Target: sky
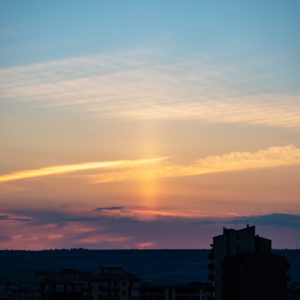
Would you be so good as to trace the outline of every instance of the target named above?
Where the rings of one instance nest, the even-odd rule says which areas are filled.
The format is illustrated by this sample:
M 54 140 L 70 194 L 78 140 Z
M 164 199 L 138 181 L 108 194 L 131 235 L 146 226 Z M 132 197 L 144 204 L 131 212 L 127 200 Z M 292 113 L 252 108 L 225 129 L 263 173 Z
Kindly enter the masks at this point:
M 116 249 L 209 248 L 213 236 L 221 234 L 223 227 L 238 229 L 248 224 L 256 226 L 257 233 L 272 240 L 274 248 L 299 248 L 300 242 L 300 4 L 298 0 L 210 1 L 199 0 L 127 1 L 29 1 L 2 0 L 0 6 L 0 249 L 42 249 L 65 248 Z

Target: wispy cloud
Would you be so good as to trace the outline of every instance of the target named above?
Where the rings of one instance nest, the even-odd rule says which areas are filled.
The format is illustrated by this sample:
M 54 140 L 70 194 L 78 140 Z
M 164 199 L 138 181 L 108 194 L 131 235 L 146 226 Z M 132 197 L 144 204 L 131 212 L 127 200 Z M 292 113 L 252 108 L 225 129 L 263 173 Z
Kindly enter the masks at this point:
M 232 224 L 244 224 L 248 223 L 255 224 L 259 226 L 272 226 L 283 227 L 300 228 L 300 215 L 274 213 L 274 214 L 265 215 L 261 216 L 249 216 L 239 217 L 235 219 L 228 221 L 227 222 L 227 223 Z
M 0 215 L 0 221 L 14 221 L 27 222 L 33 220 L 29 218 L 24 217 L 26 218 L 12 216 L 10 215 Z
M 4 182 L 24 179 L 52 175 L 56 175 L 73 172 L 83 171 L 97 169 L 126 168 L 146 164 L 154 163 L 165 159 L 165 156 L 160 158 L 156 158 L 136 160 L 122 160 L 116 161 L 94 162 L 65 165 L 61 165 L 43 168 L 31 170 L 25 170 L 9 174 L 1 175 L 0 178 L 0 182 Z
M 166 157 L 162 157 L 149 159 L 113 161 L 101 162 L 93 162 L 77 164 L 55 166 L 32 170 L 24 170 L 9 174 L 0 175 L 0 183 L 5 182 L 37 177 L 62 174 L 81 171 L 102 170 L 106 172 L 87 174 L 80 174 L 81 178 L 86 178 L 92 183 L 102 183 L 127 180 L 145 180 L 189 176 L 225 172 L 231 172 L 285 166 L 300 165 L 300 149 L 291 145 L 280 147 L 272 147 L 254 152 L 232 152 L 221 155 L 209 156 L 196 160 L 190 164 L 184 165 L 169 162 Z M 119 210 L 123 207 L 112 207 L 110 208 L 99 208 L 98 210 L 110 211 Z
M 269 126 L 293 128 L 300 131 L 300 95 L 294 94 L 259 92 L 255 89 L 248 89 L 243 85 L 239 88 L 239 68 L 232 66 L 221 66 L 209 62 L 203 57 L 183 62 L 178 61 L 167 64 L 156 63 L 139 56 L 111 56 L 100 55 L 88 57 L 74 58 L 27 66 L 15 67 L 0 70 L 0 80 L 1 100 L 12 101 L 32 102 L 48 106 L 63 106 L 108 118 L 147 119 L 194 119 L 212 123 L 243 123 Z
M 121 207 L 118 209 L 111 210 L 109 207 L 106 209 L 104 208 L 100 210 L 99 214 L 94 215 L 94 218 L 98 216 L 110 218 L 115 219 L 127 219 L 131 220 L 147 222 L 158 221 L 164 221 L 170 219 L 175 219 L 179 218 L 179 219 L 202 218 L 209 216 L 200 210 L 190 210 L 186 209 L 185 211 L 181 211 L 169 209 L 153 209 L 141 207 Z M 224 217 L 225 215 L 228 216 L 228 214 L 221 213 L 221 216 Z M 230 216 L 233 214 L 229 214 Z
M 127 179 L 142 180 L 156 178 L 160 178 L 177 177 L 207 174 L 225 172 L 231 172 L 247 170 L 260 169 L 275 167 L 298 165 L 300 164 L 300 149 L 290 145 L 289 146 L 279 147 L 272 147 L 254 152 L 233 152 L 221 155 L 211 156 L 205 157 L 198 160 L 189 165 L 185 165 L 171 164 L 166 161 L 161 164 L 158 169 L 157 167 L 145 169 L 125 170 L 118 173 L 109 173 L 90 176 L 91 181 L 101 183 L 112 181 L 129 180 Z
M 124 208 L 125 207 L 119 206 L 113 206 L 111 207 L 99 207 L 94 210 L 97 211 L 107 211 L 107 210 L 109 211 L 120 210 Z

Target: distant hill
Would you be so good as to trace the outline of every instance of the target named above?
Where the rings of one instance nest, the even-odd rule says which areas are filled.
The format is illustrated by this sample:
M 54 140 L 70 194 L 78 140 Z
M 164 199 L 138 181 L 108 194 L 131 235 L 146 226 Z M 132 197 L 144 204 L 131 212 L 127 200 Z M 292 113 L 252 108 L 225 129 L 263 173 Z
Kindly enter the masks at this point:
M 0 281 L 4 281 L 8 280 L 22 282 L 35 281 L 35 272 L 39 270 L 59 270 L 63 268 L 76 268 L 83 271 L 99 272 L 99 267 L 110 266 L 120 266 L 125 270 L 133 273 L 140 277 L 141 279 L 157 283 L 187 283 L 195 281 L 207 282 L 208 271 L 207 266 L 209 262 L 208 257 L 209 250 L 107 250 L 98 250 L 72 249 L 70 250 L 19 251 L 11 250 L 4 250 L 0 251 Z M 273 250 L 273 253 L 286 257 L 291 267 L 289 271 L 289 275 L 292 281 L 300 282 L 300 250 Z

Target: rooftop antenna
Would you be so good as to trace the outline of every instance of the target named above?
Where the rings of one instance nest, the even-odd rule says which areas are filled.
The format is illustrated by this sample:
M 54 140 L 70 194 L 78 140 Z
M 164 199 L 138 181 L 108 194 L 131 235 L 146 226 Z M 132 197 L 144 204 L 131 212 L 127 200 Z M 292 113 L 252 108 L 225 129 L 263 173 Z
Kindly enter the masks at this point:
M 245 227 L 248 228 L 249 228 L 249 220 L 245 220 L 246 222 Z

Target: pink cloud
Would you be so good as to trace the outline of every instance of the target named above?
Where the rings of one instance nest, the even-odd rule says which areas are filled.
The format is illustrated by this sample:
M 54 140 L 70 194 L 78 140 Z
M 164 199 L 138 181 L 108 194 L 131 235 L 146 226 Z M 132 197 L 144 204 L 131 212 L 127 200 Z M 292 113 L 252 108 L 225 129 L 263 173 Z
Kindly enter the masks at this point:
M 80 242 L 86 244 L 98 244 L 103 242 L 114 243 L 126 242 L 132 239 L 132 237 L 130 236 L 117 236 L 113 235 L 109 236 L 110 235 L 97 235 L 86 238 L 80 239 L 76 242 Z
M 60 248 L 118 249 L 145 248 L 159 249 L 164 248 L 208 248 L 213 236 L 220 234 L 223 226 L 229 227 L 236 226 L 244 226 L 245 222 L 255 225 L 266 237 L 270 236 L 277 247 L 281 247 L 283 239 L 285 248 L 293 248 L 299 234 L 299 215 L 283 214 L 278 214 L 255 216 L 242 216 L 236 217 L 236 213 L 230 213 L 226 216 L 207 216 L 200 211 L 187 210 L 183 212 L 178 212 L 174 209 L 149 209 L 142 207 L 128 207 L 110 206 L 112 207 L 76 211 L 73 209 L 69 211 L 65 210 L 51 211 L 44 210 L 38 211 L 33 210 L 23 211 L 1 211 L 0 216 L 1 229 L 0 234 L 0 249 L 15 249 L 36 250 Z
M 149 242 L 143 242 L 138 244 L 137 247 L 138 249 L 149 248 L 153 248 L 155 246 L 155 242 L 151 241 Z

